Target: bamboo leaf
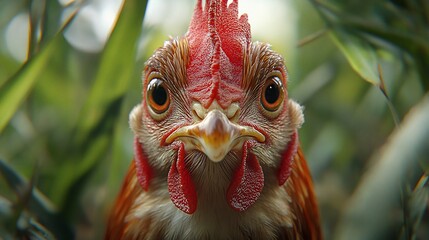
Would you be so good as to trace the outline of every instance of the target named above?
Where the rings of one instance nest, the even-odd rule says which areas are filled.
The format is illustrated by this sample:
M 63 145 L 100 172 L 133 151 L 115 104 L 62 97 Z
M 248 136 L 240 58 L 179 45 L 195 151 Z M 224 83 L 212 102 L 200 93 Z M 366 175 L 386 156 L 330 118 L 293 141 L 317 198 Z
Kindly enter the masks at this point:
M 0 195 L 0 236 L 5 236 L 7 231 L 9 232 L 13 231 L 14 227 L 10 222 L 11 219 L 13 219 L 13 204 L 9 200 L 5 198 Z
M 78 149 L 77 154 L 71 155 L 70 164 L 66 164 L 59 170 L 70 177 L 64 177 L 55 183 L 52 191 L 55 196 L 54 202 L 62 204 L 64 211 L 72 210 L 73 200 L 82 189 L 81 185 L 98 163 L 109 150 L 109 146 L 112 144 L 115 125 L 117 121 L 125 94 L 129 88 L 129 84 L 135 71 L 136 58 L 138 41 L 140 37 L 147 1 L 131 0 L 126 0 L 123 4 L 120 14 L 113 31 L 105 47 L 93 87 L 90 92 L 89 96 L 81 113 L 79 121 L 76 127 L 76 134 L 72 144 Z M 80 160 L 76 163 L 76 159 Z
M 25 239 L 46 240 L 52 240 L 56 239 L 53 233 L 40 223 L 35 220 L 35 219 L 31 217 L 26 214 L 21 214 L 20 218 L 18 221 L 17 225 L 20 237 Z M 63 236 L 60 237 L 64 238 Z
M 298 42 L 298 47 L 302 47 L 310 43 L 319 39 L 323 36 L 328 32 L 328 29 L 324 28 L 322 29 L 317 31 L 305 37 Z
M 388 140 L 386 145 L 370 159 L 374 165 L 363 177 L 357 189 L 351 198 L 341 220 L 336 232 L 335 239 L 388 239 L 392 236 L 399 235 L 393 231 L 399 231 L 402 225 L 403 217 L 391 213 L 401 212 L 401 191 L 408 183 L 415 184 L 423 171 L 421 167 L 421 160 L 427 161 L 422 164 L 427 165 L 428 158 L 423 156 L 428 156 L 429 134 L 429 95 L 427 94 L 419 104 L 413 108 L 403 121 L 400 127 L 395 130 Z
M 26 191 L 30 191 L 28 203 L 23 207 L 36 216 L 40 222 L 51 230 L 57 237 L 61 237 L 63 239 L 70 239 L 74 237 L 71 230 L 61 217 L 57 213 L 57 211 L 53 204 L 38 190 L 35 188 L 31 188 L 28 183 L 23 177 L 4 161 L 0 159 L 0 175 L 2 175 L 12 190 L 20 197 L 26 195 Z
M 65 30 L 74 17 L 76 12 L 74 12 L 64 24 L 60 30 L 47 46 L 40 50 L 40 52 L 32 57 L 19 69 L 17 73 L 0 86 L 0 111 L 1 115 L 0 120 L 0 134 L 8 123 L 20 105 L 28 95 L 36 83 L 39 79 L 39 75 L 49 68 L 49 60 L 57 53 L 56 49 L 61 45 L 64 39 L 61 33 Z
M 122 10 L 116 25 L 106 45 L 94 85 L 91 90 L 90 95 L 85 105 L 82 116 L 77 128 L 80 132 L 77 139 L 81 140 L 86 137 L 89 132 L 103 119 L 101 118 L 111 102 L 120 97 L 127 91 L 134 71 L 137 49 L 137 43 L 140 36 L 142 23 L 145 13 L 147 1 L 128 0 L 124 2 Z
M 339 48 L 344 55 L 351 66 L 356 73 L 360 75 L 363 79 L 376 86 L 380 86 L 380 83 L 378 71 L 378 65 L 379 65 L 376 53 L 373 47 L 369 43 L 358 37 L 352 33 L 340 27 L 337 27 L 332 29 L 331 35 L 335 43 Z
M 32 58 L 10 79 L 0 88 L 0 111 L 2 116 L 0 118 L 0 132 L 2 131 L 23 101 L 28 95 L 38 79 L 38 77 L 48 66 L 47 64 L 49 60 L 55 52 L 56 47 L 61 44 L 62 36 L 57 36 L 51 43 L 38 54 Z
M 413 191 L 410 194 L 408 202 L 407 200 L 408 205 L 405 209 L 409 210 L 403 214 L 407 214 L 406 218 L 408 221 L 408 225 L 405 225 L 405 232 L 408 238 L 411 239 L 416 231 L 418 229 L 425 212 L 428 206 L 429 202 L 429 187 L 427 186 L 429 177 L 425 174 L 423 174 Z

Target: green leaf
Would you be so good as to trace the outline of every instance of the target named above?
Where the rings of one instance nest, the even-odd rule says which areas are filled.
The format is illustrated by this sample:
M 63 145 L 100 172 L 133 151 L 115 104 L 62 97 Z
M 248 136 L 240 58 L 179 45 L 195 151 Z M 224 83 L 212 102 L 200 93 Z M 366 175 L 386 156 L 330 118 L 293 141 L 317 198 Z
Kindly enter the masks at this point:
M 110 150 L 109 146 L 112 144 L 115 125 L 118 121 L 124 97 L 129 88 L 130 83 L 134 76 L 136 65 L 136 61 L 138 41 L 140 37 L 147 1 L 133 0 L 126 0 L 123 4 L 120 14 L 113 31 L 103 51 L 101 61 L 96 76 L 95 81 L 84 107 L 80 115 L 79 121 L 75 129 L 75 136 L 72 141 L 74 153 L 63 167 L 58 171 L 67 175 L 55 183 L 52 192 L 55 198 L 54 202 L 62 204 L 64 211 L 72 210 L 73 200 L 82 189 L 82 185 L 89 174 L 96 167 L 98 162 L 103 159 Z
M 68 26 L 75 15 L 75 13 L 70 16 L 70 17 L 64 24 L 60 30 L 47 46 L 42 49 L 32 57 L 19 69 L 17 73 L 0 86 L 0 111 L 1 115 L 0 122 L 0 134 L 8 123 L 20 105 L 28 95 L 38 80 L 40 80 L 39 76 L 50 67 L 49 62 L 58 51 L 57 50 L 64 40 L 62 32 Z
M 20 70 L 0 88 L 0 111 L 2 116 L 0 119 L 0 132 L 2 131 L 23 101 L 28 95 L 38 79 L 38 77 L 48 66 L 47 64 L 49 60 L 55 52 L 56 47 L 61 44 L 61 40 L 62 36 L 58 36 L 49 45 L 33 58 L 30 59 L 26 64 L 22 66 Z
M 57 236 L 63 239 L 71 239 L 73 235 L 71 230 L 67 224 L 64 221 L 58 214 L 56 209 L 52 203 L 37 189 L 29 185 L 27 181 L 23 177 L 4 161 L 0 159 L 0 175 L 2 175 L 12 190 L 14 190 L 19 198 L 20 204 L 24 204 L 23 208 L 27 209 L 30 213 L 34 214 L 40 222 Z M 29 197 L 28 201 L 21 197 L 26 196 L 28 191 L 30 191 Z
M 78 139 L 82 139 L 86 137 L 89 132 L 96 127 L 99 122 L 103 121 L 102 117 L 111 102 L 116 100 L 126 93 L 129 87 L 135 67 L 138 40 L 140 36 L 142 24 L 146 9 L 147 1 L 129 0 L 124 2 L 122 10 L 116 25 L 105 47 L 99 69 L 95 81 L 94 85 L 91 90 L 90 95 L 86 103 L 80 119 L 81 119 L 77 128 L 79 132 Z
M 14 225 L 10 221 L 14 218 L 13 213 L 14 207 L 12 203 L 12 202 L 5 198 L 0 195 L 0 236 L 4 236 L 7 232 L 12 232 L 14 228 Z
M 411 238 L 413 234 L 418 229 L 429 203 L 429 187 L 427 186 L 429 178 L 427 174 L 423 174 L 413 191 L 410 194 L 408 201 L 407 200 L 408 205 L 403 208 L 409 211 L 405 212 L 408 225 L 404 224 L 407 229 L 406 229 L 405 233 Z
M 61 28 L 61 20 L 62 14 L 66 11 L 62 11 L 64 10 L 59 2 L 60 1 L 45 1 L 45 7 L 43 19 L 41 28 L 43 29 L 43 33 L 44 33 L 41 37 L 40 41 L 40 45 L 43 46 L 46 42 L 46 40 L 52 39 L 55 35 Z
M 21 214 L 19 221 L 18 219 L 17 227 L 19 232 L 19 236 L 22 238 L 26 239 L 45 240 L 52 240 L 57 239 L 53 236 L 55 235 L 39 222 L 38 222 L 33 218 L 24 213 L 25 214 Z M 57 236 L 57 238 L 62 237 L 60 238 L 64 238 L 64 236 Z
M 356 72 L 364 79 L 377 87 L 381 85 L 379 77 L 378 68 L 378 59 L 374 48 L 366 41 L 360 38 L 353 33 L 337 26 L 332 29 L 331 35 L 335 43 L 339 48 L 346 58 L 349 63 Z
M 340 222 L 335 235 L 336 239 L 365 239 L 369 240 L 374 239 L 390 239 L 390 236 L 395 235 L 395 231 L 399 231 L 403 222 L 403 217 L 399 214 L 391 214 L 402 211 L 401 200 L 402 191 L 406 185 L 410 184 L 415 185 L 422 173 L 421 164 L 425 165 L 428 161 L 429 131 L 429 94 L 426 94 L 422 101 L 412 109 L 403 121 L 400 127 L 395 130 L 386 143 L 371 159 L 372 167 L 363 177 L 359 185 L 349 201 Z

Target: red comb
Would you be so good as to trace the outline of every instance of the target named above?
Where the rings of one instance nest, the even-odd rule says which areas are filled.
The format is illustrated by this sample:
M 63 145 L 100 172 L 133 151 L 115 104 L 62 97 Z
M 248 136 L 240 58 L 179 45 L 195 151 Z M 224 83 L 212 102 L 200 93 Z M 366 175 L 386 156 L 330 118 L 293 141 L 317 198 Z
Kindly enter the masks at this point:
M 190 55 L 190 61 L 187 70 L 188 84 L 191 97 L 201 102 L 205 108 L 210 106 L 213 100 L 217 100 L 220 105 L 225 108 L 233 101 L 238 101 L 242 96 L 241 88 L 240 90 L 243 62 L 243 53 L 251 41 L 250 24 L 249 26 L 247 15 L 238 16 L 238 0 L 234 0 L 228 7 L 227 0 L 207 0 L 204 10 L 202 4 L 202 0 L 198 0 L 186 37 L 189 43 Z

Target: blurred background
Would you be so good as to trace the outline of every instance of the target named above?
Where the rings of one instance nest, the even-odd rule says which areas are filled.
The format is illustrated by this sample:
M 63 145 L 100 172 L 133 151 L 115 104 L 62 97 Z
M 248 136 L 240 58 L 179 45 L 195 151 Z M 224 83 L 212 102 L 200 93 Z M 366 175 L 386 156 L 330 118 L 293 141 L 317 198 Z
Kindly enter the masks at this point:
M 141 72 L 145 60 L 170 37 L 182 36 L 186 32 L 196 1 L 158 0 L 154 1 L 122 0 L 0 0 L 0 239 L 102 239 L 106 219 L 133 155 L 132 136 L 128 126 L 128 114 L 141 98 Z M 268 42 L 284 56 L 290 76 L 288 86 L 289 96 L 305 106 L 305 123 L 300 131 L 300 139 L 313 175 L 321 213 L 325 239 L 429 239 L 428 190 L 427 175 L 429 167 L 429 2 L 425 0 L 303 0 L 248 0 L 240 2 L 240 12 L 249 14 L 253 41 Z

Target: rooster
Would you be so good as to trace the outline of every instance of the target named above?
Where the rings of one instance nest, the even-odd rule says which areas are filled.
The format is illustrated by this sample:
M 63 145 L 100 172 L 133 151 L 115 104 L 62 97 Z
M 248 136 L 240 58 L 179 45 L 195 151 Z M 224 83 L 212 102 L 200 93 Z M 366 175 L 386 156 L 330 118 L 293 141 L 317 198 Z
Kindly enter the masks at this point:
M 288 97 L 287 88 L 288 77 L 283 58 L 266 44 L 252 41 L 247 15 L 238 16 L 238 0 L 228 4 L 228 0 L 209 0 L 203 5 L 202 0 L 198 1 L 186 36 L 168 41 L 147 60 L 143 74 L 143 97 L 141 103 L 130 112 L 130 125 L 135 137 L 134 145 L 135 155 L 109 220 L 106 232 L 106 239 L 321 239 L 319 216 L 310 174 L 299 144 L 297 131 L 303 123 L 302 107 Z

